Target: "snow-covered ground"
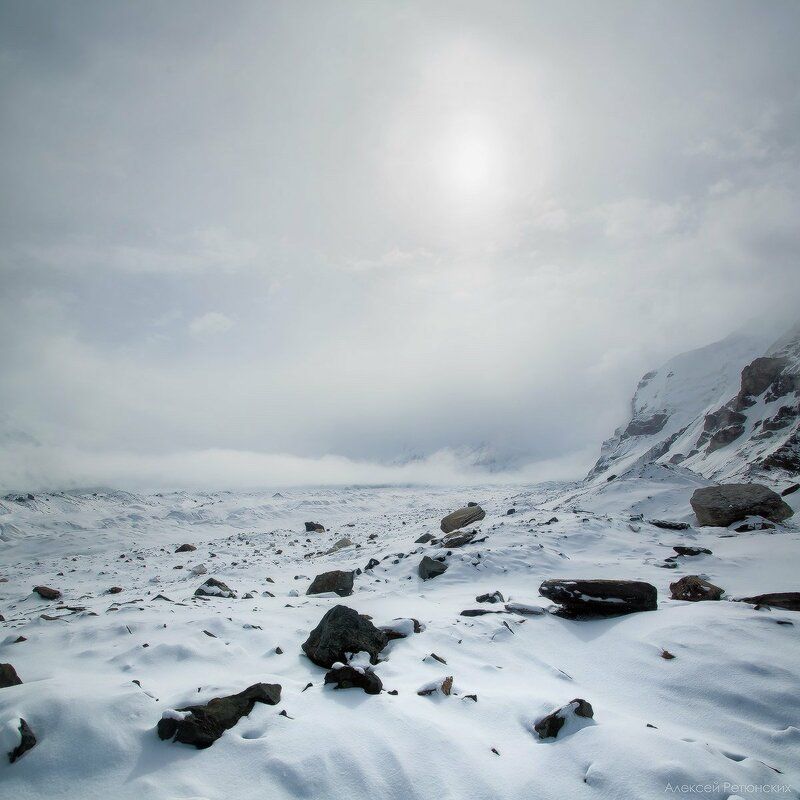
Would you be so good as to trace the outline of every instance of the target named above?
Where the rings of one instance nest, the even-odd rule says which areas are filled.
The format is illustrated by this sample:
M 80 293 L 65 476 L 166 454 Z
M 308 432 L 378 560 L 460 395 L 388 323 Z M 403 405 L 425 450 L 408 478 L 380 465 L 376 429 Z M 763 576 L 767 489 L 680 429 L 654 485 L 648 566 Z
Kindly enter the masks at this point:
M 2 501 L 0 513 L 0 660 L 14 665 L 24 684 L 0 689 L 0 725 L 23 716 L 39 742 L 14 765 L 0 757 L 0 796 L 11 798 L 164 798 L 327 798 L 470 798 L 657 798 L 685 794 L 725 798 L 762 792 L 797 798 L 800 781 L 800 614 L 727 601 L 690 603 L 670 600 L 669 584 L 685 574 L 704 575 L 733 598 L 773 591 L 797 591 L 800 535 L 795 517 L 772 531 L 741 533 L 715 528 L 666 531 L 645 522 L 654 518 L 695 522 L 687 498 L 705 480 L 685 471 L 652 466 L 607 484 L 529 487 L 284 489 L 257 493 L 168 493 L 144 496 L 102 490 Z M 324 670 L 308 660 L 299 647 L 329 607 L 347 605 L 383 624 L 400 617 L 415 617 L 426 629 L 388 644 L 376 669 L 387 691 L 375 696 L 323 686 Z M 543 579 L 556 577 L 640 579 L 658 587 L 658 610 L 593 622 L 568 620 L 550 614 L 459 616 L 482 593 L 500 590 L 507 600 L 549 607 L 537 590 Z M 154 728 L 164 711 L 239 691 L 259 681 L 282 684 L 280 705 L 259 705 L 207 750 L 159 740 Z M 452 550 L 447 573 L 424 583 L 416 573 L 422 555 L 443 553 L 437 545 L 414 543 L 423 532 L 439 535 L 439 519 L 469 501 L 480 502 L 487 514 L 477 527 L 487 540 Z M 592 703 L 595 718 L 568 725 L 556 739 L 540 740 L 533 731 L 534 722 L 575 697 Z M 381 565 L 356 576 L 354 594 L 348 598 L 305 596 L 310 580 L 323 570 L 363 568 L 372 557 Z M 198 599 L 193 591 L 211 575 L 238 592 L 237 599 Z M 708 547 L 714 554 L 680 559 L 677 570 L 660 567 L 678 543 Z M 417 696 L 418 688 L 452 674 L 454 694 Z M 63 591 L 62 601 L 44 601 L 30 590 L 40 583 Z M 315 555 L 345 536 L 355 543 L 328 555 Z M 305 520 L 325 524 L 326 533 L 304 533 Z M 198 546 L 196 552 L 174 553 L 184 541 Z M 192 574 L 191 567 L 203 564 L 208 573 Z M 797 509 L 800 492 L 785 499 Z

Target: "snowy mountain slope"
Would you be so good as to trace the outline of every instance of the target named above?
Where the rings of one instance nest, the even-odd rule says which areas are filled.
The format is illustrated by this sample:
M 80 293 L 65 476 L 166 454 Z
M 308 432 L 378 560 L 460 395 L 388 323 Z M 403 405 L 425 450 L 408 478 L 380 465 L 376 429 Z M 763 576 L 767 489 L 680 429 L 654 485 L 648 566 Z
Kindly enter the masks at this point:
M 775 482 L 788 481 L 800 468 L 800 455 L 798 403 L 800 396 L 800 325 L 770 346 L 763 338 L 737 335 L 700 349 L 673 358 L 661 368 L 644 376 L 633 397 L 631 422 L 603 444 L 600 457 L 588 476 L 589 480 L 606 480 L 635 466 L 651 463 L 679 464 L 709 478 L 720 479 L 759 474 Z

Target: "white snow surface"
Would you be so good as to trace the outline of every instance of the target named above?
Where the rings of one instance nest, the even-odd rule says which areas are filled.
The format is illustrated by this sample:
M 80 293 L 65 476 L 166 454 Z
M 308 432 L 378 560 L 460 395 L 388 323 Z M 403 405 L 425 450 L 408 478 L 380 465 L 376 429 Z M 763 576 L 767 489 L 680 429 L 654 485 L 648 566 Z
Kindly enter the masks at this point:
M 653 465 L 606 484 L 521 487 L 282 489 L 278 499 L 270 492 L 132 494 L 107 490 L 61 493 L 0 503 L 1 530 L 11 532 L 0 545 L 0 662 L 13 663 L 24 684 L 0 689 L 0 729 L 23 716 L 37 737 L 38 744 L 13 765 L 0 755 L 0 796 L 24 800 L 282 798 L 425 800 L 436 798 L 662 798 L 667 786 L 718 785 L 711 797 L 752 796 L 749 787 L 771 787 L 771 794 L 797 798 L 800 774 L 800 614 L 732 601 L 691 603 L 669 600 L 669 582 L 697 573 L 726 589 L 726 598 L 799 589 L 800 532 L 794 517 L 774 530 L 742 534 L 712 527 L 669 532 L 647 524 L 650 518 L 695 521 L 687 499 L 706 480 L 684 470 Z M 374 670 L 391 694 L 323 688 L 324 670 L 306 659 L 300 646 L 327 610 L 341 603 L 409 635 L 389 642 Z M 537 592 L 542 579 L 559 577 L 645 579 L 658 589 L 658 610 L 597 621 L 566 620 L 547 613 L 458 616 L 463 609 L 503 610 L 502 604 L 476 604 L 476 595 L 501 590 L 507 601 L 538 609 L 551 605 Z M 207 750 L 159 740 L 155 728 L 161 716 L 259 682 L 282 684 L 280 705 L 258 705 Z M 446 553 L 435 544 L 414 544 L 421 533 L 439 534 L 439 519 L 473 499 L 488 512 L 478 528 L 486 540 L 450 552 L 446 574 L 422 583 L 415 570 L 422 556 Z M 313 576 L 329 569 L 362 569 L 371 557 L 382 561 L 371 573 L 357 574 L 352 597 L 305 596 Z M 555 740 L 538 740 L 533 723 L 577 697 L 592 703 L 595 718 L 566 726 Z M 203 580 L 188 569 L 199 562 L 237 593 L 237 599 L 193 597 Z M 680 559 L 677 570 L 659 567 L 677 543 L 707 546 L 714 554 Z M 452 674 L 457 693 L 417 696 L 417 689 Z M 62 590 L 63 600 L 46 602 L 30 590 L 41 583 Z M 327 532 L 305 534 L 304 521 L 322 522 Z M 354 545 L 322 555 L 345 535 Z M 197 545 L 196 552 L 174 553 L 184 541 Z M 417 635 L 406 621 L 411 617 L 425 625 Z M 797 509 L 799 493 L 785 498 Z

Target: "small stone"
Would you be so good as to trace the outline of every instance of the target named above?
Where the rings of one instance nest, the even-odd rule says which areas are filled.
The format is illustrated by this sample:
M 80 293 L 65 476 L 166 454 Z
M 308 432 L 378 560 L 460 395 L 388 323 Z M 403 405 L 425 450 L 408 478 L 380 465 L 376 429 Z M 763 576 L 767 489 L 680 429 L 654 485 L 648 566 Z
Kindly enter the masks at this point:
M 591 704 L 581 698 L 576 698 L 566 705 L 558 709 L 545 717 L 535 724 L 534 728 L 541 739 L 552 738 L 556 738 L 565 723 L 568 715 L 572 715 L 584 718 L 593 718 L 593 710 Z

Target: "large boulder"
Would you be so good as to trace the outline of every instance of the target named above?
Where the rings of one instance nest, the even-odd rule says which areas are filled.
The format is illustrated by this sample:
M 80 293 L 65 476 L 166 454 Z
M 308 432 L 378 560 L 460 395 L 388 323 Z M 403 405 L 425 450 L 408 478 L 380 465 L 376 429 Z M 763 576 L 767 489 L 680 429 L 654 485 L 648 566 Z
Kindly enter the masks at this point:
M 342 597 L 351 595 L 353 591 L 354 579 L 354 573 L 350 571 L 332 570 L 316 576 L 307 590 L 306 594 L 310 595 L 333 592 Z
M 695 602 L 700 601 L 715 601 L 720 599 L 724 593 L 723 589 L 695 575 L 688 575 L 675 582 L 670 584 L 671 596 L 672 599 Z
M 257 701 L 274 706 L 280 701 L 281 688 L 279 684 L 258 683 L 237 694 L 212 699 L 207 704 L 192 706 L 166 712 L 158 724 L 157 733 L 162 740 L 168 739 L 192 745 L 200 749 L 209 747 L 227 730 L 233 727 L 241 717 L 249 715 Z
M 615 616 L 642 611 L 656 610 L 657 604 L 657 589 L 652 585 L 642 581 L 596 579 L 582 580 L 551 579 L 543 581 L 539 590 L 541 594 L 561 606 L 561 615 L 571 617 L 602 617 Z
M 468 525 L 473 524 L 485 518 L 485 511 L 478 505 L 472 505 L 460 509 L 449 514 L 442 519 L 440 525 L 441 530 L 446 534 Z
M 741 602 L 745 602 L 751 604 L 769 606 L 794 611 L 800 611 L 800 592 L 780 592 L 778 593 L 769 593 L 745 598 L 741 598 Z
M 436 577 L 444 573 L 448 568 L 447 564 L 432 558 L 428 556 L 424 556 L 418 566 L 418 573 L 422 580 L 428 580 Z
M 695 490 L 690 501 L 700 525 L 724 527 L 751 516 L 762 516 L 774 522 L 780 522 L 792 516 L 793 510 L 778 494 L 767 487 L 759 484 L 722 484 L 724 485 L 706 487 Z
M 375 627 L 367 617 L 348 607 L 341 605 L 337 605 L 326 613 L 302 645 L 303 650 L 310 660 L 320 666 L 330 668 L 337 662 L 347 663 L 349 653 L 368 652 L 372 663 L 376 663 L 378 655 L 390 640 L 386 632 Z
M 22 681 L 19 677 L 14 667 L 9 663 L 0 663 L 0 689 L 22 684 Z

